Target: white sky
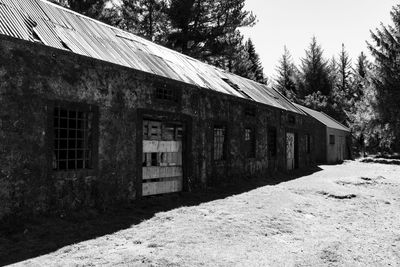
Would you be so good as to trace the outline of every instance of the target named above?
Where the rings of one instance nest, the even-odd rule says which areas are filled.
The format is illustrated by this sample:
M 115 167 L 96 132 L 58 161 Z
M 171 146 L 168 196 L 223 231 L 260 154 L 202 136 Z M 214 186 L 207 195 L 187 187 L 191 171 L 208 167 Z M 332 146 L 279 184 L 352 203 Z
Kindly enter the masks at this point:
M 272 79 L 275 75 L 278 61 L 282 54 L 284 45 L 289 49 L 296 64 L 300 63 L 300 58 L 304 57 L 304 51 L 308 46 L 314 34 L 317 39 L 318 43 L 323 47 L 325 59 L 338 55 L 341 49 L 341 43 L 345 44 L 347 50 L 354 61 L 361 52 L 369 53 L 365 42 L 371 40 L 369 31 L 379 27 L 381 22 L 386 25 L 391 23 L 390 15 L 391 7 L 397 4 L 397 0 L 246 0 L 246 10 L 252 11 L 257 16 L 258 22 L 253 28 L 246 28 L 242 30 L 243 34 L 252 39 L 261 58 L 265 74 Z

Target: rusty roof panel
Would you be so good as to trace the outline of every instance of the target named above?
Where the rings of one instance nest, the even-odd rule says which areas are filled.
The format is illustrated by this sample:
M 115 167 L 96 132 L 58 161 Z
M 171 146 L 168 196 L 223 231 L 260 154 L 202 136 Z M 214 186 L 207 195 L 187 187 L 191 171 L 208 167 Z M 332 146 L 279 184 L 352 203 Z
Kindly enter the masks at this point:
M 44 0 L 0 0 L 0 34 L 6 35 L 33 42 L 40 40 L 43 44 L 59 49 L 68 50 L 75 53 L 165 77 L 234 96 L 252 100 L 282 109 L 304 114 L 301 110 L 297 108 L 283 96 L 276 91 L 266 86 L 227 72 L 167 48 L 160 46 L 138 36 L 87 17 Z

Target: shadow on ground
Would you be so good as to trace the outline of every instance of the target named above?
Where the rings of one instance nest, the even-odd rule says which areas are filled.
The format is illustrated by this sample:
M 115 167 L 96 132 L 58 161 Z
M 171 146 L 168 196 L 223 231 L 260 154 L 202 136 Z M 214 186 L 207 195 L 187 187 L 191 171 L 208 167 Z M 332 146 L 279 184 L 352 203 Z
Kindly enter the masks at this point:
M 211 188 L 206 191 L 174 194 L 147 198 L 133 202 L 131 206 L 118 208 L 103 214 L 93 213 L 76 214 L 76 215 L 63 218 L 51 217 L 34 218 L 30 222 L 20 223 L 14 225 L 0 226 L 0 265 L 12 264 L 49 253 L 57 250 L 65 246 L 113 233 L 130 227 L 153 217 L 156 213 L 166 211 L 185 206 L 195 206 L 207 202 L 220 199 L 250 191 L 257 188 L 268 185 L 275 185 L 283 182 L 293 180 L 320 171 L 320 167 L 303 171 L 296 171 L 289 174 L 275 174 L 273 180 L 250 179 L 219 189 Z

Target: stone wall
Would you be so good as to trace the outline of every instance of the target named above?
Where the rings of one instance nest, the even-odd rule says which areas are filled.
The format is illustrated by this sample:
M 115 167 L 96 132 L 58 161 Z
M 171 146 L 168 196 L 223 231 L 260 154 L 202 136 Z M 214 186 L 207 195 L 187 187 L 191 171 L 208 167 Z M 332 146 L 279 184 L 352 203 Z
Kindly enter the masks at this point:
M 128 203 L 140 196 L 141 155 L 138 151 L 141 144 L 142 127 L 141 120 L 143 115 L 167 114 L 188 119 L 189 129 L 186 137 L 188 146 L 187 163 L 188 172 L 185 178 L 185 191 L 228 183 L 244 177 L 262 177 L 266 179 L 275 171 L 285 169 L 285 131 L 297 132 L 299 138 L 298 165 L 302 168 L 315 163 L 315 148 L 318 144 L 313 144 L 312 153 L 305 153 L 304 134 L 313 133 L 315 122 L 306 116 L 295 114 L 295 123 L 288 123 L 288 113 L 268 106 L 141 72 L 116 65 L 0 35 L 0 219 L 9 216 L 25 217 L 33 214 L 60 213 L 89 208 L 106 208 L 117 203 Z M 67 103 L 81 103 L 98 107 L 98 143 L 95 168 L 91 171 L 57 172 L 52 170 L 49 152 L 53 147 L 48 125 L 53 122 L 49 116 L 56 101 Z M 217 163 L 212 161 L 212 128 L 215 122 L 226 124 L 228 133 L 227 160 Z M 179 102 L 172 104 L 154 100 L 154 89 L 161 84 L 172 86 L 181 93 Z M 243 144 L 244 127 L 254 127 L 256 134 L 256 157 L 249 159 L 245 157 Z M 270 125 L 277 128 L 277 156 L 268 157 L 267 129 Z M 246 115 L 245 110 L 250 107 L 256 110 L 255 116 Z

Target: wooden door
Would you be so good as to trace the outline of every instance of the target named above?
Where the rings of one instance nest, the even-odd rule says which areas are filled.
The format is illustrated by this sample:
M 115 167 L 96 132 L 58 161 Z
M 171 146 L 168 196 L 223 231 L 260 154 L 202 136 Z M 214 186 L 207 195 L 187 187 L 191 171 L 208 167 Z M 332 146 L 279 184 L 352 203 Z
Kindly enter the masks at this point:
M 287 133 L 286 136 L 286 151 L 287 165 L 287 169 L 289 170 L 293 170 L 295 167 L 295 134 L 293 133 Z
M 142 180 L 142 195 L 146 196 L 170 193 L 182 191 L 183 179 L 182 156 L 183 147 L 182 146 L 182 136 L 183 132 L 182 125 L 174 123 L 169 123 L 147 120 L 143 122 L 144 128 L 143 151 Z

